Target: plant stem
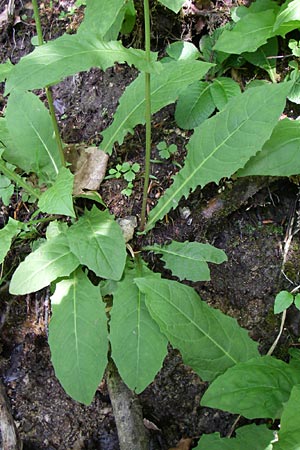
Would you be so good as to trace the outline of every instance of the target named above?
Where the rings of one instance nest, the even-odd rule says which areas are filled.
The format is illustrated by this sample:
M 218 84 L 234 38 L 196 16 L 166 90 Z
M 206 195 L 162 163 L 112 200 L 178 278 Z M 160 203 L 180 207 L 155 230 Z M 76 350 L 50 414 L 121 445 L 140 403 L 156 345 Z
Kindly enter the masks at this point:
M 38 199 L 39 199 L 40 195 L 40 194 L 37 190 L 33 188 L 23 180 L 23 178 L 13 171 L 7 168 L 6 165 L 3 160 L 0 160 L 0 172 L 1 172 L 11 180 L 15 182 L 18 186 L 20 186 L 31 195 Z
M 65 160 L 62 143 L 59 130 L 57 121 L 54 108 L 52 94 L 51 90 L 49 86 L 45 88 L 51 119 L 56 141 L 60 157 L 61 163 L 65 167 Z M 42 30 L 37 0 L 32 0 L 34 15 L 39 46 L 43 45 L 44 41 L 43 39 Z
M 144 180 L 143 195 L 141 215 L 141 220 L 140 229 L 143 231 L 145 227 L 146 213 L 147 202 L 150 171 L 151 145 L 151 92 L 150 77 L 150 73 L 145 72 L 145 117 L 146 129 L 145 152 L 145 165 Z M 144 0 L 144 17 L 145 39 L 145 46 L 146 58 L 149 63 L 151 59 L 150 44 L 150 19 L 149 0 Z
M 143 421 L 142 409 L 136 394 L 128 388 L 122 380 L 112 359 L 110 357 L 109 360 L 106 375 L 106 379 L 110 398 L 112 405 L 117 428 L 120 450 L 149 450 L 149 438 L 145 427 Z

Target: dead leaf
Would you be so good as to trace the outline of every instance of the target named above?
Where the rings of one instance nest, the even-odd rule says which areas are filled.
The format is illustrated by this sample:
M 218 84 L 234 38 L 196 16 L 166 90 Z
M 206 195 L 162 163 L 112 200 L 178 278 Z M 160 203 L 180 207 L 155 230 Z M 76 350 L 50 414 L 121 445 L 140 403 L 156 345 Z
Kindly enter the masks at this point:
M 68 146 L 65 152 L 66 160 L 71 164 L 70 168 L 74 175 L 74 183 L 73 194 L 78 195 L 84 192 L 84 190 L 97 191 L 105 175 L 108 161 L 108 154 L 96 147 L 90 147 L 86 148 L 83 146 L 75 146 L 77 147 Z
M 157 431 L 161 431 L 154 423 L 149 420 L 145 418 L 144 417 L 143 422 L 145 427 L 149 430 Z
M 168 450 L 190 450 L 192 442 L 192 439 L 190 438 L 182 438 L 178 443 L 176 447 L 171 448 Z

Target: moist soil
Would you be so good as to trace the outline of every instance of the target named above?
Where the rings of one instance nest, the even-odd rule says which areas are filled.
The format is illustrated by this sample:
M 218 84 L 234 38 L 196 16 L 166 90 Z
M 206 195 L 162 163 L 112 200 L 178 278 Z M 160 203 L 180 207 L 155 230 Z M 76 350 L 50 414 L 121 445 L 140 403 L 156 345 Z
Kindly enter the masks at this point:
M 188 283 L 197 290 L 203 300 L 236 319 L 258 343 L 262 354 L 266 353 L 278 334 L 281 319 L 273 314 L 274 296 L 282 289 L 291 289 L 300 284 L 298 199 L 299 189 L 296 180 L 265 178 L 240 181 L 222 180 L 219 186 L 209 185 L 203 190 L 197 190 L 152 231 L 148 235 L 135 238 L 131 244 L 134 249 L 154 242 L 161 244 L 171 240 L 208 242 L 226 251 L 228 263 L 211 266 L 211 282 Z M 49 289 L 24 297 L 9 296 L 7 283 L 0 287 L 1 300 L 0 307 L 0 370 L 18 430 L 23 441 L 24 450 L 72 450 L 87 449 L 118 450 L 118 438 L 111 405 L 105 381 L 101 383 L 90 406 L 81 405 L 66 395 L 56 378 L 51 363 L 47 339 L 48 321 L 51 314 Z M 193 438 L 192 447 L 196 446 L 201 434 L 219 432 L 223 437 L 231 433 L 236 417 L 224 412 L 200 406 L 200 400 L 207 386 L 190 368 L 184 365 L 178 351 L 170 347 L 162 368 L 151 385 L 139 396 L 147 428 L 151 436 L 150 449 L 155 450 L 166 450 L 177 445 L 182 437 Z M 120 96 L 126 87 L 137 74 L 136 70 L 123 65 L 117 65 L 103 73 L 98 68 L 70 77 L 53 88 L 54 102 L 64 142 L 71 144 L 87 143 L 101 145 L 101 132 L 110 124 Z M 152 180 L 149 191 L 149 209 L 171 183 L 171 178 L 183 162 L 189 133 L 179 129 L 174 121 L 174 106 L 165 108 L 153 117 Z M 170 35 L 175 40 L 184 34 L 197 42 L 201 36 L 228 20 L 228 8 L 235 2 L 225 1 L 218 2 L 202 2 L 203 16 L 189 16 L 179 19 L 156 5 L 153 47 L 163 55 Z M 16 2 L 15 18 L 1 28 L 1 42 L 0 59 L 4 62 L 9 58 L 15 64 L 21 56 L 33 50 L 30 41 L 35 32 L 30 3 Z M 135 182 L 133 195 L 128 198 L 120 193 L 125 186 L 123 180 L 107 179 L 101 184 L 100 193 L 112 213 L 119 217 L 139 214 L 142 194 L 142 179 L 138 176 Z M 80 8 L 75 14 L 59 19 L 59 14 L 66 12 L 72 1 L 61 1 L 51 9 L 46 2 L 41 3 L 41 15 L 46 39 L 57 37 L 65 31 L 74 32 L 83 15 Z M 116 145 L 109 162 L 109 168 L 123 161 L 139 162 L 143 168 L 144 128 L 138 125 L 133 135 L 129 135 L 122 146 Z M 290 308 L 285 327 L 275 355 L 286 360 L 289 347 L 294 346 L 299 337 L 299 311 Z M 0 218 L 2 227 L 10 215 L 20 220 L 30 214 L 30 207 L 16 197 L 8 207 L 1 206 Z M 161 162 L 156 146 L 161 141 L 177 144 L 177 153 L 169 160 Z M 172 277 L 156 257 L 147 255 L 148 263 L 153 270 L 162 272 L 165 277 Z M 8 259 L 12 269 L 29 249 L 23 247 L 12 251 Z M 141 38 L 136 32 L 131 38 L 139 46 Z M 0 15 L 7 3 L 0 0 Z M 5 99 L 1 97 L 1 107 L 5 107 Z M 247 422 L 240 419 L 239 426 Z

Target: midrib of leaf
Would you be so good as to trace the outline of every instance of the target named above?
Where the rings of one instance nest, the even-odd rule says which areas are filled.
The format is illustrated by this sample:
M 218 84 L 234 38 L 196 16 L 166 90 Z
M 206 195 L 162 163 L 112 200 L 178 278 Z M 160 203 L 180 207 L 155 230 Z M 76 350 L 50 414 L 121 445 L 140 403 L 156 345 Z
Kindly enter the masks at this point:
M 200 98 L 201 100 L 201 97 L 205 94 L 207 90 L 210 90 L 210 85 L 206 86 L 202 92 L 201 92 L 199 97 L 194 99 L 196 100 L 193 103 L 193 104 L 191 108 L 191 112 L 193 112 L 196 107 L 197 103 L 198 105 L 199 99 Z
M 110 268 L 111 271 L 113 271 L 113 267 L 110 263 L 110 260 L 106 257 L 105 253 L 101 248 L 100 242 L 99 244 L 97 237 L 98 235 L 97 231 L 94 230 L 92 222 L 88 218 L 88 223 L 93 236 L 94 236 L 96 241 L 97 247 L 98 248 L 100 252 L 107 264 Z M 101 232 L 100 234 L 101 238 L 103 236 L 103 232 Z
M 54 264 L 62 258 L 63 258 L 71 252 L 69 251 L 64 252 L 66 253 L 61 254 L 55 259 L 51 259 L 48 263 L 38 270 L 37 270 L 31 274 L 31 279 L 35 277 L 35 275 L 40 273 L 42 269 L 44 272 L 48 267 Z
M 178 312 L 185 317 L 185 319 L 193 325 L 209 340 L 218 348 L 222 351 L 222 353 L 226 355 L 229 359 L 233 361 L 234 365 L 238 363 L 238 361 L 233 358 L 226 350 L 205 331 L 201 329 L 197 323 L 190 317 L 184 313 L 181 309 L 169 301 L 168 297 L 166 297 L 158 291 L 154 290 L 156 289 L 154 288 L 151 289 L 159 296 L 164 296 L 163 297 L 166 301 L 172 307 Z
M 163 209 L 172 202 L 174 198 L 177 198 L 177 196 L 184 188 L 190 181 L 209 159 L 213 157 L 216 152 L 236 133 L 237 133 L 244 124 L 256 114 L 256 111 L 246 119 L 231 133 L 227 136 L 225 140 L 224 140 L 204 159 L 180 185 L 177 189 L 173 194 L 173 195 L 169 197 L 163 205 Z M 158 211 L 151 219 L 146 226 L 146 230 L 149 225 L 149 224 L 154 223 L 158 220 L 161 213 L 159 209 Z M 227 120 L 228 122 L 228 117 Z
M 137 317 L 138 315 L 137 322 L 137 328 L 138 332 L 137 341 L 137 363 L 136 367 L 137 379 L 139 379 L 140 367 L 140 352 L 141 342 L 140 344 L 141 339 L 140 332 L 141 312 L 141 291 L 136 287 L 138 290 L 138 300 Z
M 159 250 L 163 253 L 161 254 L 166 254 L 171 255 L 173 256 L 182 258 L 193 261 L 201 261 L 205 262 L 206 260 L 202 257 L 192 257 L 188 255 L 182 254 L 181 253 L 167 250 Z M 155 250 L 158 254 L 160 252 L 156 250 Z
M 75 274 L 73 277 L 73 299 L 74 321 L 74 330 L 75 340 L 76 354 L 77 370 L 81 371 L 80 370 L 79 353 L 78 340 L 77 321 L 77 313 L 76 294 L 76 286 L 77 284 L 74 278 Z
M 29 124 L 35 132 L 37 136 L 42 144 L 47 153 L 49 158 L 52 163 L 53 166 L 56 173 L 57 175 L 59 171 L 54 159 L 51 154 L 51 152 L 48 148 L 46 144 L 46 143 L 36 128 L 31 121 L 27 115 L 27 120 Z

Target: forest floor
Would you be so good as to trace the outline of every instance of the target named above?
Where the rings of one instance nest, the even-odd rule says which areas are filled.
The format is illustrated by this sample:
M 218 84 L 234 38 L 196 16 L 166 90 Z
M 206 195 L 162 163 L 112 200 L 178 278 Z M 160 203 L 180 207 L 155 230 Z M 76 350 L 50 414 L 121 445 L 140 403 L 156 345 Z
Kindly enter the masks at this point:
M 272 178 L 251 178 L 236 182 L 224 179 L 219 186 L 209 185 L 203 190 L 198 189 L 162 222 L 145 237 L 136 237 L 132 245 L 163 243 L 174 237 L 179 241 L 186 240 L 208 242 L 225 251 L 229 262 L 211 268 L 211 281 L 192 284 L 206 302 L 238 320 L 239 324 L 248 330 L 251 337 L 259 342 L 262 353 L 266 353 L 278 334 L 281 319 L 273 314 L 274 297 L 282 289 L 290 289 L 300 284 L 299 189 L 295 180 Z M 25 297 L 13 297 L 8 294 L 7 285 L 2 285 L 0 297 L 0 372 L 12 409 L 14 419 L 26 450 L 118 450 L 118 438 L 110 401 L 105 382 L 100 385 L 91 406 L 81 405 L 66 395 L 56 378 L 51 364 L 47 336 L 49 309 L 49 291 L 45 290 Z M 219 432 L 225 437 L 232 429 L 237 416 L 200 406 L 200 400 L 207 386 L 192 370 L 184 365 L 178 352 L 172 348 L 154 382 L 139 396 L 143 408 L 144 418 L 158 428 L 151 431 L 151 450 L 166 450 L 177 445 L 182 437 L 192 438 L 191 449 L 203 433 Z M 100 144 L 102 131 L 110 124 L 120 96 L 138 72 L 124 65 L 117 65 L 104 73 L 96 69 L 70 77 L 59 84 L 53 90 L 56 110 L 64 142 L 70 144 Z M 152 171 L 154 178 L 149 189 L 149 209 L 169 185 L 172 176 L 184 162 L 185 149 L 190 133 L 179 129 L 174 121 L 174 109 L 171 105 L 153 117 Z M 190 35 L 196 44 L 200 37 L 228 20 L 230 7 L 237 2 L 225 0 L 208 2 L 202 16 L 179 18 L 160 7 L 156 8 L 153 33 L 153 47 L 163 55 L 170 35 L 173 40 Z M 16 1 L 15 17 L 12 23 L 1 22 L 7 1 L 0 0 L 0 61 L 5 62 L 8 58 L 14 63 L 33 49 L 30 40 L 35 33 L 31 2 Z M 142 178 L 135 179 L 133 195 L 128 198 L 121 193 L 126 183 L 119 179 L 107 179 L 101 184 L 100 194 L 112 213 L 118 216 L 139 215 L 142 192 Z M 83 15 L 83 8 L 78 8 L 74 14 L 66 14 L 73 1 L 54 2 L 51 9 L 48 1 L 40 2 L 42 23 L 46 40 L 54 38 L 66 31 L 74 33 Z M 109 163 L 109 168 L 125 161 L 137 162 L 143 167 L 144 128 L 138 125 L 133 136 L 128 137 L 121 147 L 116 146 Z M 286 357 L 288 347 L 298 340 L 300 313 L 291 307 L 279 345 L 276 350 L 278 356 Z M 28 214 L 28 207 L 16 197 L 9 207 L 0 206 L 0 227 L 12 216 L 20 220 Z M 177 151 L 171 159 L 161 162 L 156 145 L 162 141 L 177 144 Z M 162 271 L 167 277 L 171 276 L 154 257 L 149 263 L 152 269 Z M 142 38 L 136 33 L 132 38 L 137 44 Z M 5 108 L 5 99 L 0 95 L 0 108 Z M 291 110 L 286 115 L 297 115 L 297 111 Z M 17 260 L 20 256 L 16 253 L 10 257 Z M 183 211 L 189 211 L 188 218 Z

